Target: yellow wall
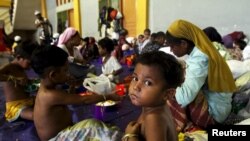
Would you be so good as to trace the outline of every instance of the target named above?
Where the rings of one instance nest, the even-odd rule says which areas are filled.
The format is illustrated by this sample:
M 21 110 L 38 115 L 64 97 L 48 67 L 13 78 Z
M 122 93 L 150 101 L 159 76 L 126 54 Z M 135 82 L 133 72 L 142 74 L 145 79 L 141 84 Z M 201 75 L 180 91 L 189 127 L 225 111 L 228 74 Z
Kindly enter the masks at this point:
M 47 18 L 47 13 L 46 0 L 41 0 L 41 12 L 42 16 Z
M 79 4 L 80 6 L 80 1 L 79 0 L 75 0 L 73 1 L 74 13 L 74 28 L 79 31 L 80 34 L 82 34 L 81 31 L 81 18 L 80 15 L 81 17 L 80 12 L 80 8 Z
M 134 0 L 123 0 L 122 3 L 122 7 L 123 5 L 122 10 L 124 11 L 122 11 L 124 19 L 123 20 L 123 25 L 128 31 L 128 36 L 136 37 L 137 33 L 136 32 L 136 13 L 135 15 L 136 11 L 136 1 Z
M 75 23 L 74 14 L 74 9 L 70 9 L 72 10 L 68 10 L 69 26 L 71 27 L 75 27 Z
M 142 34 L 145 28 L 148 28 L 148 0 L 136 0 L 136 35 Z
M 11 0 L 0 0 L 0 7 L 10 7 L 11 3 Z

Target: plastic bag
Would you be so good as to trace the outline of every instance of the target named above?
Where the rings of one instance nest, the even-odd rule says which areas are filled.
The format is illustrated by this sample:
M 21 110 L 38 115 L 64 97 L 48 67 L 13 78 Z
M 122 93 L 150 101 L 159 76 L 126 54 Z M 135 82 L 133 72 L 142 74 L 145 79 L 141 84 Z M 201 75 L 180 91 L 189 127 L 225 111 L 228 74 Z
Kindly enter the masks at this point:
M 85 79 L 83 83 L 83 86 L 90 91 L 94 92 L 98 94 L 110 94 L 115 87 L 115 84 L 111 82 L 109 78 L 106 76 L 102 74 L 102 75 L 94 77 L 88 78 Z

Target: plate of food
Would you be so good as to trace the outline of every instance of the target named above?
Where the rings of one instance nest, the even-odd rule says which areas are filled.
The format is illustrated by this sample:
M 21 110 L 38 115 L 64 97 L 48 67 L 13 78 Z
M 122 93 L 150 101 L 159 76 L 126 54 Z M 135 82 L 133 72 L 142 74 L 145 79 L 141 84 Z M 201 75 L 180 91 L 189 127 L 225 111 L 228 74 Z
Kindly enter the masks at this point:
M 117 102 L 110 100 L 105 100 L 107 101 L 97 103 L 96 106 L 100 106 L 105 107 L 113 106 L 117 104 Z

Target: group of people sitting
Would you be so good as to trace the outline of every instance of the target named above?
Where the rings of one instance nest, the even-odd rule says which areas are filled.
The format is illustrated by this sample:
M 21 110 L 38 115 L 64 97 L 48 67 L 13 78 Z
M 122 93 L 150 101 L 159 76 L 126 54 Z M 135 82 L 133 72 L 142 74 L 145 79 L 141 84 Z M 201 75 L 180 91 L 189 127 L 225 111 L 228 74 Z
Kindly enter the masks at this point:
M 80 71 L 75 72 L 70 70 L 70 63 L 74 63 L 87 64 L 85 59 L 77 56 L 78 47 L 82 42 L 80 35 L 77 31 L 72 28 L 67 28 L 59 38 L 58 44 L 49 46 L 33 44 L 32 42 L 24 42 L 16 47 L 15 55 L 15 59 L 0 70 L 0 80 L 5 82 L 4 88 L 4 92 L 6 100 L 6 120 L 12 122 L 20 118 L 33 120 L 40 140 L 64 140 L 68 138 L 72 140 L 95 140 L 113 140 L 136 141 L 142 140 L 159 141 L 169 140 L 174 141 L 178 141 L 178 133 L 188 131 L 195 128 L 194 127 L 205 130 L 208 126 L 224 123 L 231 111 L 233 105 L 231 105 L 233 94 L 236 90 L 236 86 L 232 73 L 225 60 L 214 46 L 211 40 L 204 31 L 194 24 L 185 20 L 176 20 L 168 27 L 166 32 L 160 32 L 156 34 L 159 36 L 157 43 L 151 42 L 155 49 L 145 46 L 146 50 L 139 48 L 140 52 L 136 57 L 135 66 L 131 79 L 127 88 L 127 92 L 132 104 L 141 107 L 142 111 L 138 119 L 129 123 L 124 133 L 114 126 L 110 126 L 96 119 L 86 119 L 78 123 L 73 124 L 72 117 L 67 106 L 70 104 L 93 104 L 102 101 L 109 100 L 120 101 L 124 97 L 117 95 L 115 90 L 108 94 L 98 94 L 93 92 L 89 95 L 84 96 L 66 91 L 57 85 L 68 83 L 70 86 L 73 80 L 78 78 L 74 75 Z M 111 54 L 115 49 L 115 45 L 113 40 L 106 37 L 97 42 L 98 53 L 102 59 L 102 73 L 110 78 L 114 78 L 122 72 L 122 67 L 118 59 Z M 25 71 L 30 65 L 39 76 L 41 80 L 40 86 L 35 97 L 31 97 L 25 90 L 25 84 L 27 84 L 28 78 Z M 158 50 L 166 41 L 174 55 L 169 54 Z M 180 63 L 177 57 L 188 56 L 184 63 Z M 85 70 L 90 70 L 88 66 Z

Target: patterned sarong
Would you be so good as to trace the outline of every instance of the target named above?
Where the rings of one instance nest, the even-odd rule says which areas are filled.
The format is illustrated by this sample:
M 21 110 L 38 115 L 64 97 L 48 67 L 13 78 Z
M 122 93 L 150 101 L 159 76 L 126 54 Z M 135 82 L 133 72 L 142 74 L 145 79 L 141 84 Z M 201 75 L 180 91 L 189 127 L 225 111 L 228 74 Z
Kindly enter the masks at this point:
M 209 113 L 208 109 L 209 109 L 207 101 L 204 96 L 202 92 L 199 92 L 199 93 L 193 102 L 188 105 L 187 107 L 183 108 L 178 104 L 176 100 L 168 100 L 167 103 L 169 106 L 176 125 L 176 130 L 179 132 L 185 130 L 191 130 L 189 129 L 193 126 L 197 126 L 201 128 L 205 128 L 209 125 L 211 125 L 215 124 L 215 122 L 213 118 Z
M 57 134 L 57 136 L 49 140 L 50 141 L 121 141 L 122 136 L 123 134 L 119 129 L 118 127 L 114 126 L 110 126 L 98 120 L 94 119 L 86 119 L 74 125 L 63 130 Z

